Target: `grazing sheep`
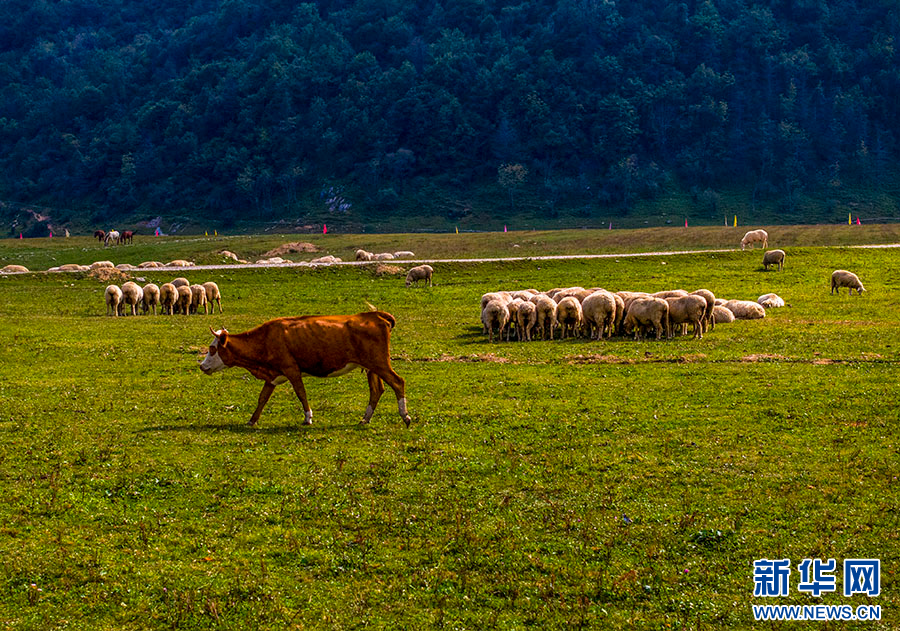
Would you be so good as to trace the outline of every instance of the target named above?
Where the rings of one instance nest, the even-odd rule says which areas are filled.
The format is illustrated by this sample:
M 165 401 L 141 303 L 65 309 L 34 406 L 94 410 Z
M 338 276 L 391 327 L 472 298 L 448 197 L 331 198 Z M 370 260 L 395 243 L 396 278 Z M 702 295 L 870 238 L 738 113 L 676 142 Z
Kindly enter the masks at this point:
M 222 256 L 228 258 L 237 262 L 240 260 L 238 256 L 234 253 L 230 251 L 226 250 L 223 250 L 218 253 Z
M 405 258 L 415 258 L 415 254 L 411 251 L 398 251 L 393 253 L 393 256 L 398 259 Z
M 115 268 L 114 264 L 110 261 L 99 261 L 92 263 L 89 267 L 91 270 L 103 268 Z
M 582 287 L 569 287 L 556 292 L 552 297 L 557 304 L 559 304 L 561 300 L 567 297 L 575 297 L 581 303 L 586 296 L 591 293 Z
M 583 313 L 581 304 L 577 298 L 573 296 L 566 296 L 559 301 L 557 305 L 557 320 L 562 330 L 561 335 L 562 339 L 566 339 L 568 332 L 572 337 L 576 336 L 583 323 Z
M 524 301 L 530 301 L 538 292 L 533 292 L 529 290 L 520 290 L 512 293 L 513 299 L 518 298 Z
M 155 283 L 148 283 L 143 288 L 142 310 L 145 315 L 152 307 L 153 315 L 157 315 L 157 307 L 160 303 L 160 289 Z
M 785 301 L 781 297 L 774 293 L 770 293 L 761 296 L 757 299 L 757 303 L 767 309 L 772 308 L 785 307 Z
M 166 267 L 190 267 L 195 265 L 194 262 L 178 259 L 180 260 L 173 260 L 166 264 Z
M 751 245 L 751 248 L 755 248 L 755 242 L 762 242 L 762 247 L 766 249 L 768 242 L 768 233 L 764 230 L 760 229 L 758 230 L 748 231 L 741 240 L 741 249 L 744 250 L 747 245 Z
M 729 323 L 734 322 L 735 318 L 733 313 L 728 309 L 723 306 L 717 305 L 714 306 L 713 315 L 714 320 L 716 324 L 725 323 Z
M 30 271 L 26 267 L 19 265 L 10 264 L 0 269 L 0 273 L 26 273 Z
M 164 267 L 164 264 L 158 261 L 147 261 L 140 263 L 137 267 L 142 269 L 151 268 L 157 268 Z
M 503 330 L 509 321 L 510 315 L 507 306 L 499 300 L 491 300 L 486 305 L 482 312 L 481 318 L 485 329 L 489 336 L 489 343 L 493 342 L 493 333 L 495 325 L 498 331 L 498 340 L 502 342 L 502 336 Z
M 135 266 L 127 263 L 122 263 L 115 265 L 115 268 L 121 271 L 127 271 L 135 269 Z
M 554 330 L 557 325 L 557 303 L 551 298 L 544 295 L 539 295 L 534 298 L 533 303 L 535 304 L 537 321 L 536 324 L 541 333 L 541 338 L 543 341 L 549 331 L 549 337 L 552 341 Z
M 164 283 L 160 288 L 160 303 L 163 314 L 173 315 L 178 299 L 178 288 L 170 283 Z
M 611 293 L 604 290 L 595 292 L 583 300 L 582 305 L 583 319 L 586 332 L 591 339 L 603 339 L 612 335 L 615 324 L 616 310 L 616 302 Z
M 191 294 L 191 300 L 189 309 L 192 314 L 199 314 L 199 306 L 204 306 L 204 315 L 208 315 L 208 307 L 206 295 L 206 288 L 202 285 L 196 284 L 189 287 Z
M 770 251 L 766 251 L 763 260 L 764 269 L 768 270 L 769 265 L 777 265 L 778 271 L 783 271 L 784 266 L 785 252 L 782 250 L 774 250 Z
M 355 254 L 355 261 L 372 261 L 374 254 L 363 249 L 358 249 Z
M 533 330 L 537 322 L 537 311 L 534 303 L 523 301 L 519 306 L 516 313 L 516 325 L 520 341 L 531 341 Z
M 277 265 L 292 262 L 281 257 L 275 257 L 257 260 L 256 265 Z M 320 259 L 314 259 L 311 263 L 329 263 L 333 262 L 334 257 L 329 255 Z
M 706 289 L 699 289 L 689 293 L 692 295 L 702 296 L 706 300 L 707 304 L 703 322 L 704 328 L 703 332 L 706 333 L 707 331 L 715 328 L 715 321 L 713 315 L 715 304 L 715 297 L 713 293 Z
M 388 260 L 392 260 L 396 257 L 391 253 L 379 253 L 374 255 L 372 260 L 379 261 Z
M 765 309 L 757 303 L 752 301 L 736 300 L 729 300 L 723 305 L 733 313 L 736 319 L 743 320 L 761 319 L 765 317 Z
M 625 315 L 625 303 L 622 297 L 615 293 L 611 293 L 612 296 L 616 304 L 616 314 L 614 320 L 614 331 L 617 335 L 622 333 L 622 325 Z
M 192 292 L 189 285 L 188 287 L 183 285 L 176 288 L 177 292 L 177 301 L 175 305 L 175 312 L 185 315 L 188 315 L 192 299 Z
M 831 294 L 838 292 L 841 287 L 848 287 L 848 295 L 852 295 L 853 290 L 856 289 L 859 296 L 865 289 L 857 275 L 851 272 L 844 270 L 836 270 L 832 273 L 831 280 Z
M 185 278 L 179 277 L 174 279 L 171 283 L 173 285 L 177 288 L 183 286 L 190 286 L 190 282 Z
M 635 341 L 643 337 L 643 329 L 652 327 L 655 331 L 657 341 L 661 338 L 664 331 L 668 331 L 669 305 L 666 300 L 653 297 L 638 297 L 633 299 L 627 309 L 623 325 L 624 333 L 629 334 L 633 329 Z
M 642 292 L 620 291 L 616 294 L 621 297 L 623 301 L 626 313 L 631 304 L 635 299 L 651 297 L 649 293 Z
M 433 286 L 433 282 L 432 278 L 434 269 L 429 265 L 422 265 L 411 268 L 407 274 L 405 284 L 409 288 L 414 281 L 417 287 L 420 280 L 426 280 L 426 286 Z
M 514 299 L 505 304 L 510 314 L 506 331 L 506 335 L 507 341 L 510 341 L 510 337 L 513 330 L 516 328 L 517 338 L 521 338 L 521 333 L 517 327 L 517 313 L 520 305 L 524 304 L 525 301 L 518 299 Z
M 143 299 L 143 290 L 139 285 L 132 281 L 128 281 L 121 286 L 122 296 L 122 307 L 130 306 L 131 316 L 137 316 L 137 308 Z
M 105 301 L 107 308 L 106 315 L 117 317 L 119 312 L 119 305 L 121 304 L 123 296 L 122 290 L 116 285 L 108 285 L 105 291 Z
M 218 285 L 214 282 L 210 281 L 202 284 L 206 292 L 206 299 L 210 306 L 211 311 L 214 302 L 218 305 L 219 313 L 224 312 L 221 303 L 221 294 Z
M 689 324 L 693 325 L 693 337 L 697 339 L 702 339 L 703 321 L 705 317 L 707 306 L 707 301 L 703 296 L 697 295 L 687 295 L 685 296 L 665 298 L 669 305 L 669 319 L 668 336 L 671 340 L 673 336 L 674 325 L 679 324 Z

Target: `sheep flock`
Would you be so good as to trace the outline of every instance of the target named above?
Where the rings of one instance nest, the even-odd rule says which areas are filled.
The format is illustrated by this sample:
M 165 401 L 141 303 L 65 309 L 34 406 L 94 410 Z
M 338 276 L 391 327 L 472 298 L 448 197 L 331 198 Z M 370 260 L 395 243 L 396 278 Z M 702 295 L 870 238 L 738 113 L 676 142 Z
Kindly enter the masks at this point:
M 721 299 L 705 288 L 690 292 L 678 289 L 650 293 L 637 291 L 609 291 L 603 288 L 568 287 L 539 291 L 535 289 L 488 292 L 481 297 L 481 323 L 489 342 L 515 339 L 521 341 L 579 338 L 602 340 L 617 336 L 632 336 L 637 340 L 652 334 L 656 340 L 688 334 L 688 326 L 692 336 L 697 340 L 720 323 L 765 318 L 767 308 L 785 307 L 784 300 L 775 294 L 765 294 L 756 301 Z
M 151 312 L 155 315 L 160 314 L 173 315 L 180 314 L 184 315 L 199 314 L 201 306 L 205 315 L 212 310 L 213 314 L 217 305 L 219 313 L 223 312 L 221 293 L 217 284 L 211 281 L 201 284 L 190 284 L 187 279 L 180 277 L 159 286 L 153 283 L 147 283 L 142 286 L 132 281 L 127 281 L 120 287 L 114 284 L 107 286 L 104 293 L 107 316 L 132 315 L 147 314 Z

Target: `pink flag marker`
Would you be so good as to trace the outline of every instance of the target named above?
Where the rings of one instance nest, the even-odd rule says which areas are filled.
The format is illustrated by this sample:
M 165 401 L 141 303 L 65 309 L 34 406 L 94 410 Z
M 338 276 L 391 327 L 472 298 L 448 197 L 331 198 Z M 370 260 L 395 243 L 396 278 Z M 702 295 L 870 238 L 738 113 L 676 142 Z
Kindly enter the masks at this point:
M 612 228 L 612 223 L 610 220 L 609 224 L 609 228 L 607 229 L 611 230 Z
M 506 232 L 506 225 L 504 224 L 503 228 L 503 232 Z
M 857 222 L 856 220 L 857 225 L 861 225 L 861 222 L 859 217 L 857 217 Z
M 23 236 L 21 232 L 20 233 L 19 239 L 23 239 Z
M 685 217 L 685 226 L 687 229 L 688 225 L 688 221 Z
M 325 224 L 323 224 L 323 234 L 327 234 L 327 225 Z

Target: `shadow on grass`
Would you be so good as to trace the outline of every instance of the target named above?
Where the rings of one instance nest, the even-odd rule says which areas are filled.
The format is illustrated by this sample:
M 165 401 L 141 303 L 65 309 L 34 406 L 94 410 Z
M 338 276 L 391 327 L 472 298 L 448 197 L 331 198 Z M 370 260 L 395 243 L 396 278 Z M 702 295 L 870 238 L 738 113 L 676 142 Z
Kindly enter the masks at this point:
M 231 423 L 219 424 L 207 423 L 209 424 L 162 425 L 147 427 L 136 430 L 136 433 L 161 432 L 192 432 L 223 431 L 241 434 L 262 434 L 269 435 L 292 434 L 306 432 L 318 433 L 335 431 L 358 430 L 367 430 L 369 425 L 360 423 L 331 425 L 327 423 L 315 423 L 311 425 L 294 424 L 264 425 L 251 426 L 246 423 Z

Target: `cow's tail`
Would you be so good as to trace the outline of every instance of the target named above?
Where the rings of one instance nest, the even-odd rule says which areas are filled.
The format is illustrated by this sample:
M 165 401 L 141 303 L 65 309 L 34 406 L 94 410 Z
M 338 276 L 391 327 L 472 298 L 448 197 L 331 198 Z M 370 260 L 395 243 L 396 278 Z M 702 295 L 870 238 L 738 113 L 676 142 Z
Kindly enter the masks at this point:
M 369 309 L 369 311 L 378 311 L 377 307 L 372 304 L 367 300 L 363 299 L 365 303 Z

